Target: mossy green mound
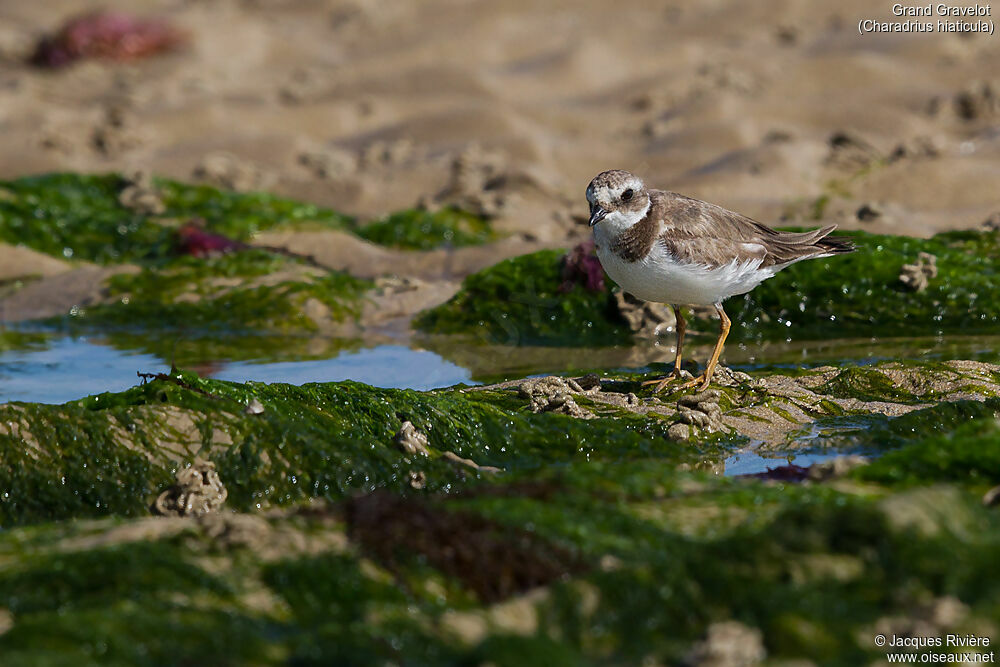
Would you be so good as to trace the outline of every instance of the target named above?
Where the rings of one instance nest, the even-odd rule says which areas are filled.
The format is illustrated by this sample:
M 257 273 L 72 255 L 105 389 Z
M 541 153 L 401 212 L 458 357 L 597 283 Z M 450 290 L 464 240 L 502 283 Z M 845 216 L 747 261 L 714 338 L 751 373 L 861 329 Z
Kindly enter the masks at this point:
M 746 295 L 730 299 L 725 306 L 734 323 L 731 341 L 748 340 L 865 336 L 889 336 L 997 331 L 1000 315 L 992 305 L 1000 302 L 1000 235 L 994 232 L 945 232 L 928 239 L 850 232 L 859 249 L 851 254 L 801 262 L 777 274 Z M 631 334 L 611 304 L 607 293 L 586 291 L 581 285 L 560 293 L 562 252 L 546 251 L 508 260 L 467 278 L 461 291 L 449 302 L 422 314 L 415 325 L 426 332 L 463 334 L 492 343 L 551 345 L 622 344 Z M 899 280 L 903 265 L 916 263 L 921 252 L 935 255 L 937 274 L 922 291 L 911 291 Z
M 358 233 L 361 237 L 378 244 L 412 250 L 429 250 L 441 247 L 458 247 L 484 244 L 498 238 L 488 221 L 470 213 L 450 208 L 445 208 L 438 211 L 430 211 L 415 209 L 394 213 L 359 228 Z
M 263 193 L 237 193 L 203 185 L 194 185 L 156 178 L 153 182 L 166 210 L 159 214 L 140 213 L 123 205 L 118 197 L 128 183 L 118 174 L 86 175 L 60 172 L 0 182 L 0 241 L 23 245 L 55 257 L 87 260 L 101 264 L 156 262 L 173 252 L 173 231 L 178 223 L 197 218 L 205 221 L 205 230 L 240 241 L 250 240 L 255 233 L 289 226 L 354 231 L 373 242 L 391 246 L 418 249 L 481 244 L 496 238 L 487 222 L 473 215 L 448 208 L 434 213 L 416 210 L 401 211 L 361 229 L 353 218 L 327 208 Z
M 87 327 L 195 331 L 265 331 L 274 333 L 315 331 L 330 322 L 343 322 L 357 317 L 360 313 L 365 292 L 371 287 L 371 282 L 355 278 L 345 273 L 308 267 L 296 260 L 262 250 L 248 250 L 204 259 L 189 257 L 177 258 L 134 274 L 126 273 L 113 276 L 108 281 L 109 301 L 75 313 L 74 325 Z
M 706 651 L 713 633 L 737 633 L 743 654 L 765 654 L 772 660 L 808 659 L 823 665 L 864 665 L 885 656 L 874 635 L 903 633 L 917 621 L 936 635 L 993 632 L 1000 620 L 1000 581 L 995 572 L 1000 516 L 980 501 L 985 490 L 1000 480 L 1000 428 L 996 401 L 937 406 L 886 422 L 899 449 L 831 484 L 795 485 L 680 471 L 678 462 L 716 457 L 720 446 L 666 444 L 654 417 L 604 417 L 584 421 L 553 414 L 532 415 L 511 392 L 450 390 L 424 393 L 375 389 L 352 383 L 291 386 L 238 385 L 179 374 L 129 390 L 60 406 L 5 406 L 0 424 L 16 423 L 32 443 L 1 435 L 4 529 L 0 535 L 0 650 L 6 664 L 157 664 L 187 662 L 278 664 L 478 664 L 678 664 Z M 213 460 L 229 491 L 230 511 L 195 519 L 139 518 L 148 499 L 173 478 L 170 468 L 200 454 Z M 405 455 L 391 444 L 392 432 L 404 417 L 430 436 L 430 456 Z M 502 474 L 486 475 L 445 462 L 444 450 L 506 468 Z M 102 519 L 12 527 L 54 517 L 108 516 Z M 938 409 L 938 434 L 919 430 Z M 260 400 L 265 412 L 244 415 L 242 406 Z M 301 504 L 312 496 L 331 502 Z
M 727 301 L 727 310 L 741 339 L 752 338 L 796 337 L 807 338 L 875 335 L 886 336 L 997 331 L 1000 314 L 992 304 L 1000 302 L 1000 234 L 993 232 L 958 231 L 941 233 L 929 239 L 851 232 L 844 233 L 854 239 L 859 250 L 851 254 L 802 262 L 783 271 L 748 294 Z M 937 272 L 922 291 L 911 291 L 899 280 L 903 265 L 916 263 L 921 252 L 935 255 Z
M 66 173 L 35 176 L 0 182 L 0 240 L 13 244 L 21 244 L 53 256 L 87 260 L 102 264 L 155 261 L 168 256 L 172 251 L 173 226 L 166 221 L 202 218 L 207 230 L 239 240 L 249 240 L 254 233 L 285 225 L 308 223 L 334 229 L 351 229 L 354 224 L 352 219 L 328 209 L 263 193 L 234 193 L 206 186 L 189 185 L 158 178 L 155 183 L 166 209 L 161 215 L 149 215 L 133 211 L 119 203 L 119 194 L 127 183 L 117 174 L 87 175 Z
M 562 263 L 563 251 L 546 250 L 504 261 L 466 278 L 460 292 L 445 304 L 425 312 L 415 321 L 414 327 L 430 333 L 471 335 L 485 342 L 500 344 L 556 344 L 580 346 L 600 344 L 608 345 L 625 343 L 632 338 L 627 323 L 616 314 L 610 293 L 589 291 L 579 286 L 563 291 Z
M 430 392 L 378 389 L 353 382 L 295 385 L 216 382 L 180 372 L 173 381 L 157 380 L 119 394 L 104 394 L 59 406 L 16 404 L 0 406 L 0 485 L 8 494 L 0 504 L 0 525 L 87 516 L 143 514 L 157 492 L 167 484 L 178 461 L 200 453 L 216 463 L 229 488 L 229 505 L 245 510 L 300 501 L 313 497 L 333 499 L 378 487 L 408 489 L 412 474 L 426 476 L 426 489 L 448 489 L 464 477 L 442 453 L 447 452 L 512 471 L 583 457 L 620 460 L 657 455 L 681 464 L 722 452 L 716 444 L 680 445 L 667 438 L 668 421 L 654 416 L 627 415 L 583 421 L 559 414 L 533 414 L 507 392 L 464 392 L 458 389 Z M 433 456 L 405 456 L 391 441 L 405 419 L 430 436 Z M 246 407 L 256 399 L 263 407 L 263 414 L 246 414 Z
M 912 438 L 913 432 L 921 432 L 915 428 L 909 429 L 910 438 L 903 440 L 902 446 L 884 455 L 870 465 L 855 472 L 858 479 L 883 483 L 915 486 L 933 482 L 959 480 L 970 485 L 989 486 L 1000 484 L 1000 422 L 997 415 L 1000 410 L 1000 404 L 992 400 L 977 420 L 972 415 L 955 428 L 945 428 L 921 438 Z M 895 429 L 900 437 L 907 429 Z

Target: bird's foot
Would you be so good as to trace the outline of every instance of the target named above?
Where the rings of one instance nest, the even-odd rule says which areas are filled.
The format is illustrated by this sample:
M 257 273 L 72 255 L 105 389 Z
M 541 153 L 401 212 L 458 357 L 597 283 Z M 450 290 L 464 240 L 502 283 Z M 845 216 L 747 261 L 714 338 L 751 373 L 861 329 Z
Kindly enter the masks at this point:
M 641 382 L 641 386 L 656 385 L 653 390 L 653 393 L 658 393 L 663 390 L 666 386 L 675 381 L 684 379 L 686 375 L 689 376 L 686 372 L 675 368 L 676 369 L 664 377 Z
M 703 391 L 709 388 L 710 384 L 710 378 L 706 378 L 704 374 L 702 374 L 684 383 L 677 388 L 680 390 L 689 389 L 698 385 L 698 392 Z

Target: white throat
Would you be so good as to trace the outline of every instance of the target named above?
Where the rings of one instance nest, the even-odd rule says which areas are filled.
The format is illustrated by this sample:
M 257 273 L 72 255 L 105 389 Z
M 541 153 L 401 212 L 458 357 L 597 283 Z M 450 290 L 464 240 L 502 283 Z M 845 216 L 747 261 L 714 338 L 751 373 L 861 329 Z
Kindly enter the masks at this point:
M 608 227 L 608 231 L 612 231 L 616 235 L 636 224 L 646 216 L 651 206 L 651 201 L 647 200 L 647 204 L 641 211 L 631 212 L 627 212 L 617 211 L 609 213 L 595 228 L 605 225 Z

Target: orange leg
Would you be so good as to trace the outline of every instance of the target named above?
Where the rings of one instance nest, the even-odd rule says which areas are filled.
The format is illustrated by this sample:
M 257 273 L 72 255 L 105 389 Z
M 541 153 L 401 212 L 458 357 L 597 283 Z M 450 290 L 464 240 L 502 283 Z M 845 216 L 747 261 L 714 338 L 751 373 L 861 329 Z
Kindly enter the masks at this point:
M 714 350 L 703 375 L 695 378 L 684 384 L 681 388 L 689 388 L 701 383 L 698 391 L 703 391 L 709 387 L 711 379 L 714 373 L 718 360 L 731 327 L 731 322 L 724 310 L 720 302 L 714 305 L 720 317 L 720 333 Z
M 676 327 L 676 348 L 675 365 L 673 373 L 674 378 L 681 378 L 682 349 L 686 328 L 686 322 L 679 307 L 673 306 L 673 311 L 675 315 Z
M 675 315 L 676 345 L 675 366 L 673 372 L 665 377 L 642 382 L 642 385 L 656 384 L 657 385 L 654 389 L 654 393 L 661 391 L 670 381 L 680 379 L 681 377 L 682 349 L 686 328 L 686 322 L 679 307 L 671 306 Z

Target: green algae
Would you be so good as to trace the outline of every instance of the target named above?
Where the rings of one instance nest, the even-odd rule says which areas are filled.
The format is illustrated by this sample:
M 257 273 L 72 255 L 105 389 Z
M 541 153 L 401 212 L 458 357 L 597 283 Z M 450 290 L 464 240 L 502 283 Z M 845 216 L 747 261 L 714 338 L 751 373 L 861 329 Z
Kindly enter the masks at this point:
M 894 336 L 903 331 L 913 335 L 996 331 L 1000 318 L 992 304 L 1000 302 L 1000 250 L 997 232 L 945 232 L 928 239 L 845 231 L 858 245 L 855 253 L 803 262 L 784 270 L 749 293 L 726 301 L 727 312 L 734 322 L 732 340 L 808 339 L 851 336 Z M 420 330 L 436 333 L 466 334 L 491 343 L 567 345 L 618 344 L 630 337 L 606 294 L 587 292 L 578 286 L 565 295 L 559 292 L 562 253 L 546 251 L 504 261 L 466 279 L 461 291 L 447 303 L 425 312 L 415 323 Z M 915 263 L 921 251 L 936 255 L 938 274 L 924 291 L 909 292 L 899 280 L 902 265 Z
M 718 442 L 678 445 L 667 437 L 668 422 L 636 415 L 580 421 L 565 415 L 526 413 L 510 394 L 455 390 L 431 392 L 379 389 L 352 382 L 295 385 L 221 382 L 179 372 L 172 380 L 157 380 L 118 394 L 104 394 L 59 406 L 13 404 L 0 407 L 0 425 L 10 422 L 20 426 L 0 432 L 0 458 L 9 464 L 0 470 L 0 486 L 9 493 L 0 504 L 0 525 L 106 515 L 133 516 L 143 513 L 158 492 L 168 485 L 176 463 L 156 441 L 183 442 L 189 456 L 200 453 L 214 461 L 229 490 L 229 505 L 244 510 L 317 498 L 338 499 L 355 492 L 383 487 L 401 490 L 409 488 L 411 471 L 425 474 L 427 490 L 449 489 L 469 476 L 437 454 L 446 451 L 510 471 L 574 460 L 623 460 L 655 456 L 688 464 L 720 451 Z M 429 435 L 435 455 L 429 459 L 408 457 L 392 446 L 392 438 L 404 419 Z M 176 412 L 157 415 L 169 406 L 197 427 L 197 434 L 177 435 Z M 265 407 L 262 415 L 246 415 L 243 408 L 256 398 Z M 29 431 L 34 442 L 60 444 L 26 447 L 18 433 Z M 216 433 L 226 433 L 233 446 L 218 445 Z
M 411 590 L 406 593 L 390 581 L 381 581 L 363 573 L 356 558 L 336 555 L 289 559 L 263 568 L 262 581 L 279 594 L 291 610 L 293 620 L 284 632 L 290 661 L 295 664 L 330 664 L 379 665 L 388 660 L 403 662 L 424 662 L 428 664 L 453 662 L 458 656 L 457 651 L 436 639 L 413 614 L 404 612 L 408 605 L 428 616 L 433 616 L 433 602 L 414 595 Z M 371 621 L 375 615 L 381 617 L 378 623 Z
M 876 369 L 865 367 L 851 367 L 844 370 L 820 387 L 816 389 L 817 393 L 827 394 L 839 398 L 852 398 L 867 401 L 917 402 L 917 397 L 912 394 L 897 387 L 888 376 Z
M 644 659 L 680 664 L 710 623 L 734 619 L 761 630 L 770 659 L 807 659 L 830 665 L 866 664 L 880 656 L 872 638 L 880 618 L 918 616 L 927 601 L 955 595 L 980 622 L 1000 619 L 994 563 L 1000 520 L 969 494 L 950 493 L 948 510 L 965 516 L 976 529 L 921 533 L 895 521 L 879 499 L 847 495 L 834 490 L 771 486 L 702 477 L 695 492 L 676 485 L 666 494 L 649 483 L 629 484 L 629 496 L 601 493 L 578 481 L 540 498 L 496 493 L 434 500 L 442 514 L 472 514 L 569 544 L 596 567 L 571 579 L 555 582 L 518 606 L 518 626 L 468 631 L 469 620 L 495 618 L 495 609 L 437 588 L 439 577 L 415 564 L 394 577 L 354 552 L 298 553 L 291 547 L 279 561 L 261 563 L 249 546 L 226 546 L 210 569 L 201 565 L 213 538 L 197 537 L 195 523 L 183 536 L 136 545 L 67 548 L 30 528 L 0 533 L 0 554 L 10 553 L 10 546 L 36 555 L 0 572 L 0 608 L 17 609 L 12 629 L 0 636 L 0 651 L 27 661 L 33 656 L 82 657 L 113 664 L 160 664 L 173 661 L 166 647 L 176 641 L 175 656 L 222 660 L 252 661 L 258 664 L 382 664 L 386 662 L 475 664 L 486 659 L 502 664 L 637 664 Z M 638 516 L 632 509 L 640 503 L 661 505 L 668 515 L 696 498 L 746 508 L 711 534 L 690 535 L 677 527 Z M 294 520 L 315 536 L 330 530 L 323 514 Z M 249 609 L 240 593 L 249 590 L 272 602 Z M 122 562 L 121 580 L 104 587 L 104 574 Z M 627 466 L 625 478 L 652 478 L 638 463 Z
M 135 212 L 119 204 L 118 195 L 125 183 L 117 174 L 89 175 L 57 173 L 0 182 L 4 197 L 0 198 L 0 241 L 24 245 L 55 257 L 79 259 L 105 264 L 156 260 L 168 256 L 172 249 L 173 222 L 201 218 L 208 230 L 240 240 L 248 240 L 257 232 L 289 225 L 309 224 L 334 229 L 352 229 L 354 220 L 331 210 L 262 193 L 233 193 L 206 186 L 188 185 L 164 179 L 155 179 L 167 211 L 156 217 Z
M 456 247 L 480 245 L 494 240 L 498 237 L 487 220 L 467 212 L 451 208 L 445 208 L 437 211 L 414 209 L 394 213 L 359 228 L 357 232 L 361 237 L 378 244 L 412 250 L 430 250 L 441 247 Z
M 999 399 L 942 404 L 865 424 L 864 437 L 891 452 L 851 475 L 866 484 L 862 493 L 834 485 L 797 486 L 679 471 L 679 466 L 726 456 L 727 444 L 668 442 L 662 420 L 637 416 L 580 421 L 558 414 L 530 414 L 511 392 L 454 389 L 429 392 L 376 389 L 350 382 L 295 386 L 229 383 L 177 373 L 117 394 L 106 394 L 61 406 L 0 406 L 0 425 L 16 421 L 40 443 L 30 447 L 9 432 L 0 435 L 0 461 L 19 450 L 32 452 L 0 468 L 0 488 L 15 491 L 0 503 L 0 609 L 13 612 L 14 626 L 0 637 L 0 652 L 14 664 L 65 661 L 140 664 L 206 659 L 264 664 L 511 663 L 680 664 L 714 621 L 737 620 L 761 631 L 770 659 L 807 659 L 830 665 L 867 664 L 881 655 L 870 639 L 881 619 L 922 617 L 927 602 L 953 595 L 969 607 L 970 623 L 1000 623 L 1000 582 L 995 575 L 995 553 L 1000 544 L 1000 517 L 979 500 L 1000 469 Z M 189 414 L 198 432 L 188 451 L 213 460 L 230 493 L 229 508 L 250 511 L 324 497 L 333 505 L 304 507 L 299 514 L 254 518 L 301 534 L 300 539 L 274 538 L 285 550 L 281 559 L 262 561 L 263 548 L 191 524 L 173 537 L 110 547 L 94 537 L 129 522 L 24 525 L 60 518 L 140 515 L 178 463 L 161 455 L 169 426 L 161 414 Z M 545 557 L 552 544 L 583 566 L 523 599 L 500 587 L 498 572 L 522 560 L 504 556 L 516 544 L 533 545 L 527 553 Z M 44 477 L 51 460 L 32 461 L 50 451 L 78 451 L 90 477 L 65 484 Z M 430 436 L 430 457 L 404 455 L 390 441 L 404 418 Z M 917 493 L 938 510 L 932 531 L 898 516 L 892 505 Z M 480 598 L 480 587 L 504 591 L 498 605 L 516 604 L 518 625 L 491 625 L 501 612 Z M 439 456 L 447 450 L 506 471 L 491 477 L 456 468 Z M 117 502 L 111 512 L 92 503 L 128 479 L 135 503 Z M 351 545 L 319 553 L 305 541 L 344 531 Z M 456 571 L 441 554 L 465 551 L 482 567 Z M 498 547 L 479 554 L 470 543 L 486 526 Z M 45 490 L 49 513 L 24 504 Z M 265 412 L 249 416 L 241 409 L 256 398 Z M 121 474 L 119 458 L 128 450 L 138 456 Z M 411 470 L 424 473 L 424 488 L 410 487 Z M 73 486 L 91 484 L 81 500 Z
M 50 337 L 48 333 L 29 331 L 8 330 L 0 326 L 0 352 L 32 350 L 44 349 Z
M 1000 484 L 1000 421 L 1000 402 L 994 401 L 978 414 L 965 420 L 956 428 L 918 439 L 887 453 L 869 465 L 856 471 L 854 477 L 866 481 L 912 486 L 929 482 L 951 482 L 976 485 L 988 484 L 993 485 Z
M 910 613 L 922 595 L 956 595 L 969 604 L 986 603 L 996 615 L 996 578 L 989 574 L 989 550 L 996 547 L 999 523 L 970 497 L 962 501 L 962 509 L 979 521 L 982 533 L 917 540 L 910 531 L 892 527 L 873 500 L 797 487 L 769 488 L 754 482 L 736 493 L 734 483 L 708 483 L 700 493 L 709 503 L 724 505 L 729 495 L 748 508 L 747 518 L 706 536 L 691 537 L 629 513 L 630 504 L 593 494 L 511 501 L 494 498 L 464 503 L 493 518 L 517 525 L 532 525 L 541 534 L 568 540 L 594 559 L 614 555 L 616 566 L 583 578 L 596 588 L 597 606 L 583 613 L 572 587 L 555 587 L 552 605 L 544 608 L 543 634 L 562 638 L 567 646 L 593 658 L 633 663 L 652 653 L 667 663 L 678 663 L 709 622 L 734 618 L 762 630 L 771 656 L 809 658 L 828 664 L 857 664 L 876 649 L 873 645 L 859 645 L 853 637 L 883 616 Z M 829 639 L 817 645 L 802 641 L 802 621 Z M 645 497 L 664 506 L 664 512 L 676 511 L 682 502 L 660 494 Z M 976 577 L 989 579 L 988 591 L 975 589 Z M 830 563 L 849 562 L 850 567 L 829 571 Z
M 85 664 L 162 664 L 199 663 L 230 664 L 234 661 L 252 661 L 268 654 L 260 633 L 267 627 L 239 605 L 235 595 L 238 584 L 207 573 L 197 565 L 198 553 L 171 541 L 146 541 L 64 552 L 48 552 L 0 569 L 0 605 L 13 613 L 17 623 L 0 638 L 5 665 Z
M 877 414 L 865 415 L 854 414 L 817 420 L 813 426 L 830 434 L 812 439 L 812 443 L 817 447 L 847 449 L 883 455 L 887 450 L 894 450 L 927 438 L 945 437 L 951 433 L 962 433 L 968 424 L 988 424 L 1000 414 L 1000 398 L 989 398 L 983 401 L 965 400 L 941 403 L 909 412 L 898 417 L 889 417 Z M 970 447 L 969 455 L 974 457 L 975 447 Z M 963 435 L 957 435 L 957 442 L 963 442 Z
M 0 182 L 0 241 L 23 245 L 56 257 L 86 260 L 102 264 L 155 262 L 169 256 L 173 248 L 173 234 L 178 222 L 201 219 L 206 230 L 240 241 L 249 241 L 259 232 L 283 228 L 345 230 L 382 245 L 418 250 L 483 244 L 498 238 L 487 221 L 468 212 L 448 208 L 433 212 L 412 209 L 398 212 L 360 228 L 355 219 L 330 209 L 261 192 L 238 193 L 203 185 L 187 184 L 159 177 L 153 180 L 166 210 L 158 214 L 145 214 L 125 208 L 117 198 L 127 183 L 117 174 L 94 174 L 54 173 Z
M 285 227 L 353 230 L 356 224 L 353 218 L 324 207 L 276 196 L 263 192 L 241 193 L 224 190 L 205 185 L 192 185 L 166 179 L 155 179 L 155 183 L 161 194 L 166 210 L 163 216 L 180 219 L 199 218 L 206 221 L 209 229 L 234 239 L 249 240 L 255 233 Z
M 578 285 L 562 293 L 562 251 L 546 250 L 504 261 L 466 278 L 460 292 L 446 303 L 421 314 L 414 323 L 415 328 L 429 333 L 470 335 L 484 342 L 495 344 L 569 344 L 574 345 L 619 344 L 632 338 L 626 323 L 615 314 L 610 293 L 589 291 Z
M 371 283 L 341 272 L 309 270 L 294 259 L 255 249 L 206 258 L 181 257 L 147 268 L 136 274 L 117 274 L 108 280 L 110 302 L 97 305 L 76 313 L 74 319 L 77 326 L 112 328 L 209 331 L 216 330 L 270 331 L 275 333 L 317 330 L 318 324 L 306 314 L 306 301 L 313 299 L 326 306 L 328 318 L 337 323 L 355 318 L 360 314 L 363 297 Z M 284 280 L 257 285 L 252 280 L 276 275 L 283 271 L 288 275 Z
M 962 333 L 996 331 L 999 317 L 992 305 L 1000 298 L 1000 250 L 996 232 L 959 231 L 942 233 L 928 239 L 854 232 L 843 232 L 855 240 L 858 250 L 851 254 L 803 262 L 781 272 L 746 295 L 727 301 L 727 310 L 741 339 L 759 339 L 779 337 L 812 338 L 834 335 L 838 337 L 857 335 L 894 335 L 904 330 L 911 335 L 947 332 Z M 936 255 L 938 272 L 923 292 L 907 291 L 899 280 L 901 266 L 915 263 L 921 251 Z

